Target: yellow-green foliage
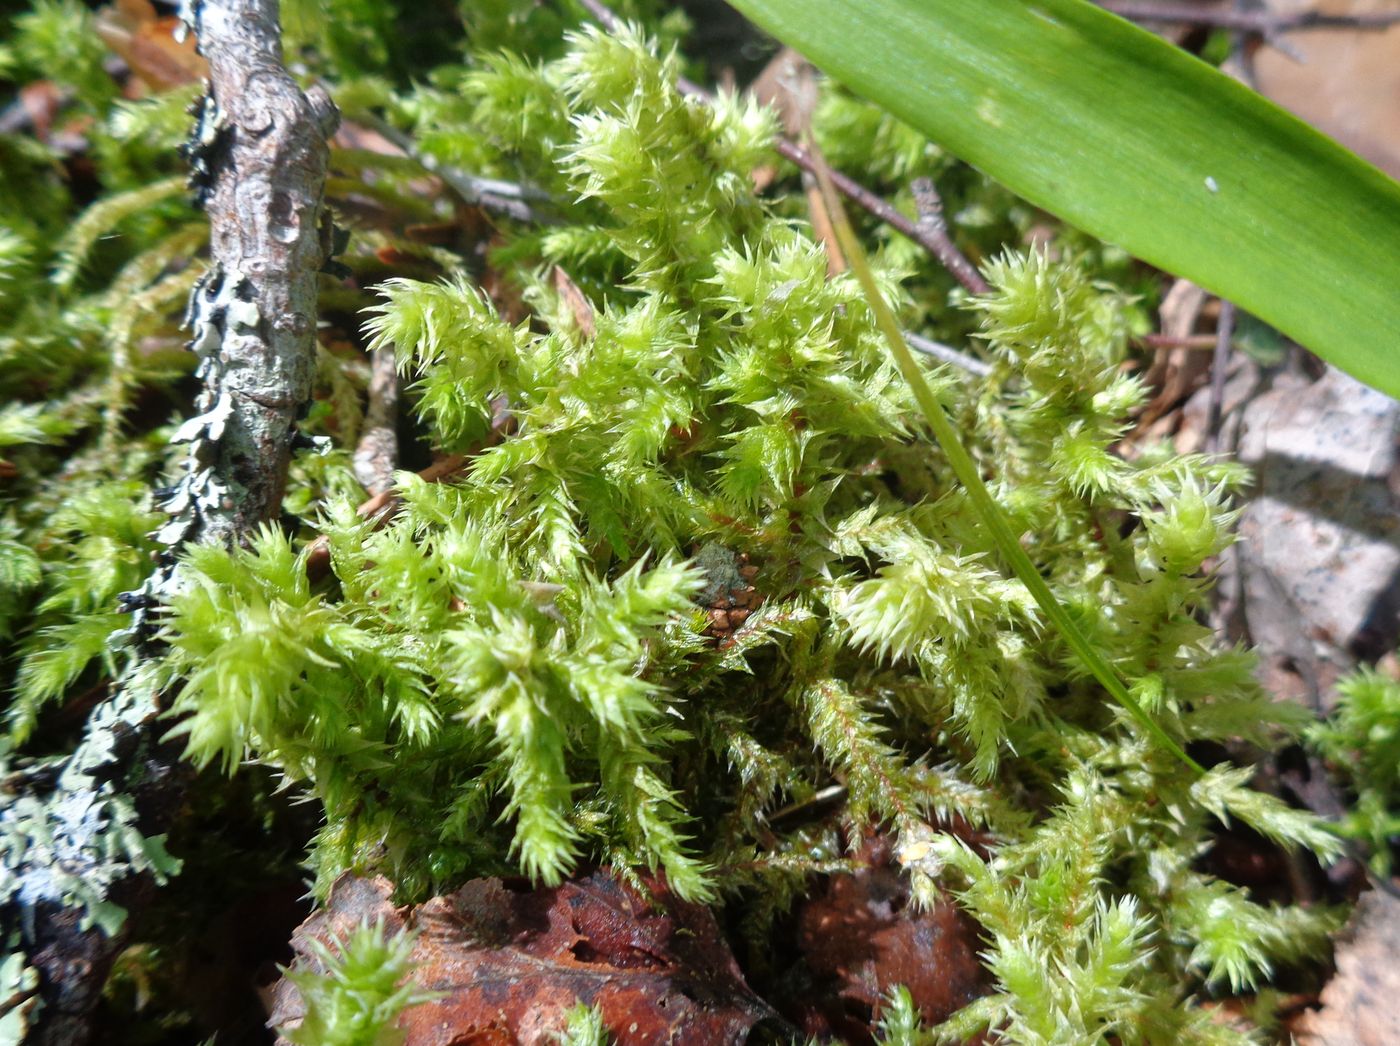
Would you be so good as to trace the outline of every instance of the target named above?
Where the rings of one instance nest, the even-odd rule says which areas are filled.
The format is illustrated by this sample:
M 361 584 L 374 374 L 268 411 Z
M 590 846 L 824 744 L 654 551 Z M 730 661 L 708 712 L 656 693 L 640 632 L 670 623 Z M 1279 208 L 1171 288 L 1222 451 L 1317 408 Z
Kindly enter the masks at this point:
M 1341 826 L 1343 833 L 1367 843 L 1372 855 L 1372 867 L 1379 876 L 1391 875 L 1391 842 L 1400 832 L 1400 683 L 1378 671 L 1362 670 L 1338 682 L 1339 705 L 1329 719 L 1310 728 L 1309 739 L 1355 792 L 1355 799 Z
M 322 34 L 299 22 L 307 61 L 362 72 L 345 97 L 378 100 L 429 158 L 531 183 L 551 224 L 505 231 L 489 263 L 522 290 L 532 315 L 507 322 L 463 266 L 439 280 L 384 279 L 364 317 L 367 342 L 395 351 L 420 431 L 438 450 L 471 456 L 461 473 L 437 484 L 400 473 L 400 511 L 386 522 L 361 519 L 345 450 L 297 459 L 287 501 L 304 518 L 260 531 L 241 549 L 191 548 L 162 632 L 171 729 L 199 765 L 266 764 L 322 804 L 325 820 L 310 857 L 320 897 L 343 870 L 387 872 L 409 900 L 476 874 L 518 871 L 554 883 L 587 862 L 662 870 L 679 895 L 746 905 L 755 938 L 815 874 L 843 867 L 835 824 L 770 826 L 764 814 L 840 782 L 849 825 L 889 824 L 923 901 L 945 885 L 983 925 L 997 990 L 942 1029 L 951 1036 L 993 1027 L 1025 1043 L 1245 1042 L 1188 1002 L 1205 988 L 1260 985 L 1278 965 L 1317 954 L 1333 914 L 1265 906 L 1199 870 L 1197 860 L 1227 816 L 1283 844 L 1334 857 L 1338 843 L 1317 821 L 1247 787 L 1248 773 L 1222 764 L 1196 780 L 1094 685 L 1019 583 L 1000 574 L 989 535 L 926 434 L 853 279 L 828 276 L 828 259 L 787 198 L 761 199 L 750 174 L 772 157 L 773 115 L 733 97 L 707 108 L 676 93 L 677 58 L 659 57 L 638 32 L 558 34 L 540 4 L 481 2 L 481 52 L 394 93 L 391 55 L 360 33 L 374 18 Z M 1227 543 L 1239 468 L 1155 452 L 1130 463 L 1111 452 L 1146 393 L 1120 365 L 1139 312 L 1077 262 L 1008 253 L 985 268 L 993 290 L 957 322 L 979 326 L 993 374 L 985 383 L 930 372 L 1030 557 L 1161 727 L 1181 745 L 1239 739 L 1266 746 L 1298 732 L 1306 716 L 1261 691 L 1248 653 L 1221 648 L 1200 617 L 1209 585 L 1201 566 Z M 174 373 L 132 349 L 136 333 L 159 325 L 120 309 L 121 273 L 157 298 L 185 218 L 160 210 L 145 227 L 129 205 L 165 191 L 132 173 L 73 232 L 61 257 L 18 220 L 0 230 L 0 369 L 15 404 L 0 415 L 0 443 L 21 447 L 32 505 L 9 503 L 0 536 L 0 622 L 18 641 L 10 743 L 22 742 L 44 705 L 130 652 L 103 639 L 119 626 L 115 593 L 137 587 L 149 552 L 140 483 L 158 469 L 156 428 L 126 464 L 114 455 L 135 388 L 167 388 Z M 367 1018 L 309 1017 L 299 1036 L 337 1024 L 344 1042 L 380 1042 L 381 1016 L 404 1001 L 402 950 L 364 930 L 306 991 L 325 1016 L 355 1008 Z M 910 279 L 907 248 L 891 248 L 878 275 L 910 320 L 944 314 L 948 296 Z M 883 123 L 871 169 L 891 179 L 943 160 Z M 41 481 L 65 438 L 89 491 L 64 515 Z M 705 607 L 751 582 L 763 605 L 716 637 Z M 884 1042 L 929 1041 L 907 1001 L 893 1001 Z M 940 830 L 956 814 L 992 841 L 986 859 Z M 583 324 L 552 278 L 558 264 L 587 295 L 594 314 Z M 306 564 L 315 537 L 330 548 L 330 577 L 312 580 Z M 138 241 L 114 261 L 96 237 L 115 227 Z M 836 129 L 866 126 L 850 99 L 833 95 Z M 354 397 L 348 366 L 327 359 L 338 398 Z M 51 349 L 47 387 L 30 354 Z M 580 1013 L 573 1041 L 597 1040 Z M 513 25 L 522 55 L 501 54 Z
M 1317 948 L 1332 916 L 1263 906 L 1193 869 L 1213 823 L 1230 815 L 1285 843 L 1336 854 L 1334 837 L 1221 767 L 1195 782 L 1087 683 L 1020 586 L 993 571 L 988 537 L 918 427 L 853 281 L 827 278 L 825 254 L 798 227 L 769 215 L 746 181 L 772 125 L 743 104 L 708 110 L 682 100 L 638 39 L 585 33 L 561 62 L 537 68 L 496 59 L 468 82 L 474 96 L 531 94 L 567 133 L 541 180 L 576 200 L 569 214 L 614 254 L 571 257 L 583 280 L 623 264 L 627 293 L 603 294 L 592 338 L 569 323 L 507 325 L 468 281 L 386 283 L 367 324 L 375 344 L 395 347 L 435 443 L 461 452 L 480 439 L 502 402 L 516 423 L 512 436 L 475 456 L 461 479 L 433 486 L 404 476 L 402 513 L 377 532 L 344 502 L 327 504 L 317 528 L 329 539 L 336 584 L 314 590 L 287 539 L 268 532 L 241 554 L 201 549 L 190 558 L 192 588 L 172 606 L 170 662 L 193 758 L 231 763 L 252 755 L 307 783 L 328 809 L 316 859 L 322 889 L 342 868 L 387 866 L 409 894 L 497 865 L 508 848 L 529 874 L 554 882 L 585 857 L 664 868 L 682 895 L 705 897 L 772 861 L 775 890 L 797 854 L 818 867 L 822 841 L 801 833 L 777 842 L 759 818 L 764 807 L 806 794 L 833 773 L 849 788 L 849 816 L 893 823 L 920 883 L 951 882 L 988 931 L 1000 992 L 960 1021 L 1013 1028 L 1024 1042 L 1210 1040 L 1225 1035 L 1181 1003 L 1199 978 L 1244 987 Z M 1128 463 L 1108 453 L 1144 392 L 1117 368 L 1131 321 L 1121 297 L 1036 254 L 1005 257 L 987 270 L 995 291 L 977 305 L 996 371 L 978 395 L 939 375 L 1033 557 L 1169 733 L 1184 742 L 1243 736 L 1263 743 L 1299 720 L 1258 690 L 1248 658 L 1219 648 L 1195 615 L 1207 587 L 1198 570 L 1225 542 L 1237 469 L 1187 457 Z M 682 560 L 713 547 L 756 564 L 765 605 L 724 645 L 705 638 L 698 598 L 728 581 Z M 1000 842 L 990 864 L 934 830 L 934 815 L 953 811 L 985 826 Z M 545 318 L 564 314 L 522 250 L 520 275 Z M 440 142 L 471 127 L 432 127 Z
M 435 997 L 411 983 L 413 935 L 406 933 L 388 934 L 381 923 L 363 923 L 334 945 L 328 946 L 315 939 L 308 941 L 315 966 L 287 974 L 300 993 L 306 1011 L 295 1027 L 281 1029 L 288 1041 L 299 1046 L 397 1046 L 404 1041 L 404 1033 L 394 1025 L 400 1012 L 409 1006 Z

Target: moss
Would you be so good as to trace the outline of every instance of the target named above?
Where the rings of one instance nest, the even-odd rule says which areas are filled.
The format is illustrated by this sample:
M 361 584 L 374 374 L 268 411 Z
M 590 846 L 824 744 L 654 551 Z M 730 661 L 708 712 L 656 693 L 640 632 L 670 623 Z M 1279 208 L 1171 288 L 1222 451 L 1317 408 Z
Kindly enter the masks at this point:
M 437 252 L 441 279 L 385 278 L 364 303 L 364 343 L 395 350 L 422 440 L 467 462 L 441 483 L 400 473 L 400 509 L 388 520 L 361 519 L 349 455 L 365 368 L 344 348 L 322 355 L 322 404 L 311 416 L 340 447 L 296 462 L 287 502 L 300 516 L 251 536 L 245 548 L 189 548 L 147 683 L 172 695 L 171 728 L 197 764 L 262 763 L 322 804 L 325 819 L 308 858 L 321 896 L 342 871 L 386 871 L 410 900 L 476 875 L 513 870 L 553 883 L 588 862 L 663 869 L 676 893 L 745 909 L 757 935 L 814 875 L 840 867 L 833 825 L 774 828 L 764 813 L 839 783 L 844 826 L 889 825 L 921 898 L 947 887 L 984 927 L 997 990 L 941 1030 L 951 1037 L 994 1026 L 1020 1042 L 1244 1042 L 1191 1003 L 1203 991 L 1261 985 L 1277 966 L 1318 954 L 1335 913 L 1264 905 L 1198 869 L 1197 859 L 1225 817 L 1329 859 L 1338 843 L 1318 822 L 1248 788 L 1248 771 L 1221 764 L 1196 780 L 1106 699 L 1018 583 L 997 571 L 991 537 L 926 434 L 854 279 L 834 276 L 788 193 L 761 198 L 749 175 L 772 158 L 773 116 L 737 98 L 706 108 L 675 92 L 680 60 L 639 31 L 559 33 L 576 11 L 485 3 L 463 63 L 406 86 L 365 5 L 346 0 L 342 32 L 304 32 L 298 44 L 348 99 L 373 100 L 435 160 L 530 184 L 552 208 L 546 229 L 503 224 L 489 261 Z M 890 244 L 878 276 L 909 322 L 978 328 L 992 377 L 974 386 L 948 370 L 929 371 L 1033 562 L 1168 735 L 1202 755 L 1237 737 L 1267 748 L 1297 734 L 1307 716 L 1260 691 L 1247 653 L 1222 648 L 1200 619 L 1210 587 L 1201 565 L 1227 542 L 1241 470 L 1202 458 L 1112 453 L 1145 391 L 1121 366 L 1141 306 L 1103 282 L 1098 260 L 1009 253 L 985 265 L 992 294 L 964 302 L 905 249 Z M 0 379 L 10 400 L 0 431 L 17 472 L 0 537 L 0 621 L 11 636 L 8 759 L 23 745 L 72 745 L 43 718 L 52 704 L 118 676 L 134 657 L 112 603 L 149 569 L 147 489 L 167 463 L 164 424 L 189 393 L 170 357 L 142 352 L 138 339 L 174 339 L 173 299 L 189 285 L 196 239 L 133 135 L 110 134 L 106 164 L 125 173 L 56 250 L 19 217 L 0 216 Z M 879 127 L 865 172 L 875 181 L 946 168 L 945 157 L 833 90 L 823 110 L 831 153 L 858 159 L 853 138 Z M 111 872 L 174 866 L 123 814 L 116 793 Z M 884 1021 L 886 1042 L 925 1041 L 907 1003 L 894 1000 Z M 363 176 L 408 191 L 405 164 L 355 157 Z M 990 842 L 980 855 L 945 831 L 955 819 L 977 826 Z M 117 125 L 163 124 L 165 109 L 125 108 Z M 127 236 L 121 258 L 86 250 L 112 228 Z M 1002 198 L 961 168 L 968 203 Z M 112 919 L 101 885 L 72 899 Z M 307 570 L 316 541 L 330 551 L 329 576 Z M 350 265 L 382 274 L 382 262 L 351 247 Z M 393 242 L 394 233 L 364 231 L 360 243 Z M 156 308 L 122 312 L 132 292 Z

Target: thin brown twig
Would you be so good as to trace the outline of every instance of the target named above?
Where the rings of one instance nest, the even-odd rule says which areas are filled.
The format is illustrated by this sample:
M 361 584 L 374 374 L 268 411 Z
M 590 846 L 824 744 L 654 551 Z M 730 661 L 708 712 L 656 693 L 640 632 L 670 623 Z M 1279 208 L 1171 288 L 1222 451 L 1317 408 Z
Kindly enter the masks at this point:
M 384 120 L 367 112 L 357 112 L 354 119 L 376 132 L 425 170 L 437 177 L 466 203 L 525 223 L 541 225 L 553 223 L 537 206 L 552 203 L 548 194 L 534 186 L 473 175 L 418 149 L 411 138 Z
M 1219 448 L 1221 437 L 1220 431 L 1232 342 L 1236 323 L 1236 308 L 1232 302 L 1222 299 L 1217 326 L 1216 343 L 1213 359 L 1207 427 L 1207 449 L 1213 453 Z
M 916 229 L 932 243 L 948 245 L 954 253 L 945 257 L 935 252 L 943 263 L 967 289 L 977 294 L 987 294 L 990 289 L 982 278 L 980 272 L 956 249 L 951 240 L 942 198 L 932 178 L 920 177 L 910 183 L 918 218 Z
M 1210 334 L 1178 336 L 1154 333 L 1140 336 L 1134 340 L 1148 348 L 1155 349 L 1169 349 L 1180 348 L 1200 350 L 1207 350 L 1214 349 L 1217 343 L 1216 337 Z
M 1182 23 L 1233 30 L 1264 36 L 1291 31 L 1342 28 L 1365 30 L 1383 30 L 1400 23 L 1400 12 L 1368 13 L 1344 15 L 1312 10 L 1290 13 L 1277 13 L 1266 11 L 1246 11 L 1205 7 L 1187 3 L 1170 3 L 1153 0 L 1096 0 L 1104 9 L 1132 21 L 1156 24 L 1167 23 Z
M 516 421 L 503 402 L 493 404 L 493 417 L 489 433 L 477 446 L 467 453 L 443 456 L 417 473 L 419 479 L 429 483 L 448 482 L 463 474 L 470 462 L 483 451 L 497 444 L 514 430 Z M 356 512 L 360 517 L 371 521 L 375 530 L 383 527 L 396 516 L 403 502 L 396 486 L 391 486 L 376 493 L 358 506 Z M 311 580 L 315 581 L 325 576 L 331 565 L 330 547 L 327 538 L 323 534 L 306 547 L 306 570 Z
M 876 193 L 838 171 L 832 170 L 830 174 L 834 185 L 839 192 L 865 211 L 922 247 L 935 257 L 966 290 L 977 295 L 989 293 L 990 288 L 977 269 L 958 248 L 947 233 L 946 227 L 936 228 L 913 221 Z M 816 174 L 816 162 L 802 146 L 780 136 L 775 146 L 777 152 L 802 170 Z M 580 0 L 581 4 L 610 32 L 615 32 L 622 24 L 614 12 L 598 0 Z M 677 88 L 682 94 L 710 102 L 714 100 L 713 93 L 685 77 L 677 77 Z
M 968 292 L 978 295 L 989 294 L 990 288 L 977 269 L 952 241 L 945 228 L 940 231 L 912 221 L 880 196 L 839 171 L 831 170 L 831 179 L 836 189 L 855 204 L 931 253 Z M 802 147 L 786 139 L 779 139 L 775 145 L 778 153 L 805 171 L 816 172 L 816 162 Z
M 371 356 L 371 374 L 368 389 L 368 402 L 363 430 L 352 459 L 355 476 L 371 495 L 378 495 L 393 486 L 393 474 L 398 462 L 398 445 L 396 429 L 399 386 L 394 350 L 386 345 L 374 350 Z

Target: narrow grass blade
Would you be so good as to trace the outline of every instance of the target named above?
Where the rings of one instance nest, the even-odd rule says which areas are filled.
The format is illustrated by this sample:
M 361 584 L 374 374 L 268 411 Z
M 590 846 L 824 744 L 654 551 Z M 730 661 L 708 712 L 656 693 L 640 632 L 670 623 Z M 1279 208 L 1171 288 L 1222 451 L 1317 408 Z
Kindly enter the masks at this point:
M 1257 95 L 1193 57 L 1083 0 L 733 0 L 735 7 L 834 76 L 1033 203 L 1169 272 L 1185 276 L 1267 321 L 1340 368 L 1394 397 L 1400 390 L 1400 184 Z
M 991 534 L 1000 553 L 1037 602 L 1045 616 L 1098 681 L 1163 747 L 1199 774 L 1205 770 L 1137 703 L 1122 680 L 1055 596 L 1020 543 L 1009 522 L 981 478 L 977 465 L 962 443 L 922 369 L 907 344 L 896 319 L 877 286 L 863 250 L 852 229 L 824 161 L 818 159 L 818 178 L 832 223 L 851 271 L 855 274 L 900 370 L 953 470 Z

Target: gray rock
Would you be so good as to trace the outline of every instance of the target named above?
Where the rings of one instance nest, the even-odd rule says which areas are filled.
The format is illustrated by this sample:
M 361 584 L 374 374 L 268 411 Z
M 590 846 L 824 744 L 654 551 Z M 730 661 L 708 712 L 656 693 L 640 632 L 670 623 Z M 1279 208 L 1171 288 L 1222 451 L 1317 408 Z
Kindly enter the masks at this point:
M 1309 701 L 1320 711 L 1329 711 L 1331 687 L 1338 676 L 1395 648 L 1400 629 L 1400 403 L 1331 368 L 1318 382 L 1289 377 L 1249 405 L 1244 416 L 1238 456 L 1256 472 L 1256 492 L 1241 518 L 1238 559 L 1244 616 L 1250 638 L 1259 648 L 1269 686 Z

